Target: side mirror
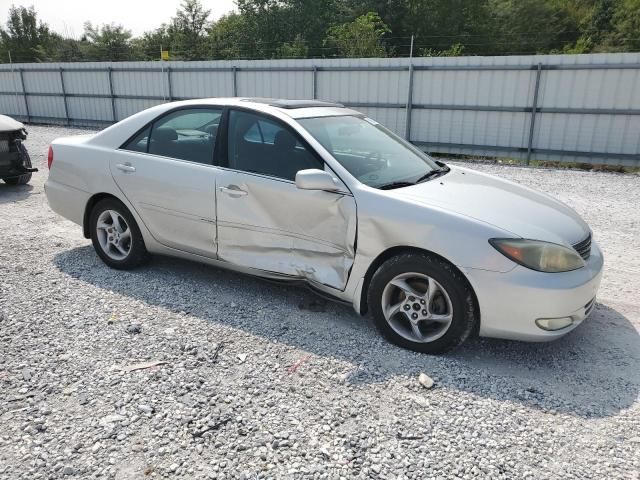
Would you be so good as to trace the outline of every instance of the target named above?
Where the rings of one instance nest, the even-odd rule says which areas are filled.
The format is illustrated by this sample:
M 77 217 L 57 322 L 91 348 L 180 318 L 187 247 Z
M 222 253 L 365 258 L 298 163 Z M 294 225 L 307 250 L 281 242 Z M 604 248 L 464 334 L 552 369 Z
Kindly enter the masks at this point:
M 306 190 L 338 191 L 340 188 L 338 183 L 330 173 L 319 169 L 307 169 L 298 171 L 296 175 L 295 182 L 297 188 Z

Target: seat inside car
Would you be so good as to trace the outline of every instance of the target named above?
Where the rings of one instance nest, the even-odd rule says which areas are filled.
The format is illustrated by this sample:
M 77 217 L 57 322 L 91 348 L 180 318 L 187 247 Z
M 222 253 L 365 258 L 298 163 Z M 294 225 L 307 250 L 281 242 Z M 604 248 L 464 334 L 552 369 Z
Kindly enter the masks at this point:
M 292 133 L 284 129 L 279 130 L 274 137 L 272 144 L 265 140 L 259 142 L 247 139 L 246 134 L 257 123 L 252 119 L 240 119 L 237 127 L 235 140 L 237 147 L 235 154 L 231 160 L 234 168 L 241 170 L 269 175 L 287 179 L 294 180 L 297 172 L 302 169 L 319 168 L 320 163 L 305 149 L 300 146 Z
M 151 135 L 151 139 L 149 147 L 149 153 L 166 156 L 175 157 L 179 156 L 177 140 L 178 139 L 178 135 L 175 129 L 168 127 L 160 127 L 153 130 Z

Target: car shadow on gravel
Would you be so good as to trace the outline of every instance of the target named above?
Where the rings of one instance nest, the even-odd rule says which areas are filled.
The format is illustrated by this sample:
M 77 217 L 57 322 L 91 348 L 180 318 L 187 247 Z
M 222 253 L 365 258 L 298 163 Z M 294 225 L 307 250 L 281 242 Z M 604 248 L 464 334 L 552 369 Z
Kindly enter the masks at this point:
M 0 205 L 7 203 L 17 202 L 23 200 L 27 198 L 33 193 L 34 188 L 31 184 L 21 185 L 9 185 L 4 183 L 0 181 Z
M 80 282 L 164 309 L 170 314 L 183 312 L 205 321 L 240 329 L 278 344 L 288 345 L 325 358 L 331 358 L 349 363 L 340 380 L 336 380 L 336 389 L 344 382 L 355 384 L 381 383 L 390 378 L 401 379 L 409 395 L 416 387 L 415 378 L 423 371 L 436 380 L 436 387 L 457 390 L 476 397 L 501 400 L 546 411 L 585 417 L 604 417 L 614 415 L 630 406 L 637 400 L 640 390 L 640 337 L 637 330 L 625 316 L 615 309 L 599 304 L 590 318 L 575 331 L 555 342 L 536 344 L 488 339 L 472 339 L 453 353 L 442 356 L 429 356 L 406 351 L 388 343 L 380 337 L 368 320 L 359 316 L 348 306 L 326 301 L 302 287 L 277 284 L 213 267 L 173 258 L 155 257 L 150 265 L 130 272 L 111 270 L 100 262 L 90 245 L 58 253 L 53 261 L 61 272 Z

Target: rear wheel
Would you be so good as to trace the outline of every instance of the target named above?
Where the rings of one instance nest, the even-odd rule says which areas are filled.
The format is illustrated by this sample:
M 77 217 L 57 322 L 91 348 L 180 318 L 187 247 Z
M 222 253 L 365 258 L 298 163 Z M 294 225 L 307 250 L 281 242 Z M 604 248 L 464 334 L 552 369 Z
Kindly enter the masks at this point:
M 110 198 L 99 201 L 94 207 L 90 216 L 90 229 L 93 246 L 100 258 L 110 267 L 118 269 L 133 269 L 148 260 L 149 256 L 140 231 L 133 217 L 127 208 L 118 200 Z
M 466 281 L 455 268 L 437 257 L 426 254 L 403 254 L 389 260 L 380 267 L 372 278 L 368 295 L 368 303 L 376 326 L 383 335 L 392 342 L 402 347 L 424 353 L 438 354 L 451 350 L 464 342 L 473 331 L 477 316 L 472 292 Z
M 22 185 L 26 184 L 30 181 L 32 177 L 32 173 L 27 173 L 16 177 L 3 178 L 4 182 L 10 185 Z M 27 168 L 31 168 L 32 166 L 31 160 L 25 146 L 20 142 L 17 145 L 17 147 L 23 162 L 23 166 Z

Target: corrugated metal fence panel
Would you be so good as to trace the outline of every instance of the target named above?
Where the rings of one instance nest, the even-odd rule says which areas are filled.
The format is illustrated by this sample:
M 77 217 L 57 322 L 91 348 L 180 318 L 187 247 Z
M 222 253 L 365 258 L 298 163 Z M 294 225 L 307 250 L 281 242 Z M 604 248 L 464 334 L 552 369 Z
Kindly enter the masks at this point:
M 586 76 L 584 70 L 553 70 L 545 71 L 541 79 L 540 92 L 538 104 L 544 112 L 544 108 L 640 110 L 640 69 L 630 69 L 613 68 L 609 69 L 590 70 Z M 540 113 L 534 137 L 534 142 L 537 148 L 560 150 L 572 150 L 635 154 L 639 153 L 637 140 L 640 135 L 640 115 L 568 114 L 564 113 Z M 626 55 L 608 55 L 608 63 L 625 63 Z M 561 57 L 560 65 L 566 65 L 573 57 Z
M 523 110 L 531 104 L 535 82 L 535 72 L 525 70 L 417 70 L 414 79 L 413 103 L 418 106 L 422 105 L 433 108 L 417 109 L 413 112 L 412 140 L 436 143 L 450 143 L 484 145 L 494 145 L 500 147 L 521 147 L 526 140 L 530 123 L 530 114 L 523 112 L 511 112 L 456 110 L 439 107 L 448 106 L 481 107 L 515 107 Z M 478 60 L 466 58 L 451 58 L 444 62 L 430 62 L 417 59 L 416 64 L 423 66 L 455 66 L 468 65 L 475 60 L 471 65 L 479 65 Z M 496 58 L 491 64 L 504 65 L 502 58 Z
M 0 65 L 0 110 L 25 120 L 105 124 L 170 99 L 233 96 L 313 98 L 340 102 L 359 110 L 404 136 L 410 124 L 410 139 L 429 151 L 528 158 L 572 160 L 640 165 L 640 53 L 489 57 L 414 58 L 412 75 L 408 58 L 263 60 L 180 62 L 106 62 Z M 27 95 L 25 104 L 22 87 L 23 82 Z M 537 111 L 532 112 L 537 97 Z M 411 97 L 411 108 L 406 107 Z
M 0 94 L 0 113 L 12 114 L 20 116 L 26 116 L 26 111 L 23 97 L 13 92 L 21 92 L 19 73 L 8 69 L 4 70 L 0 70 L 0 91 L 5 93 Z
M 182 72 L 176 70 L 171 72 L 172 80 L 172 96 L 175 98 L 195 98 L 218 97 L 228 97 L 233 95 L 233 77 L 231 72 Z

